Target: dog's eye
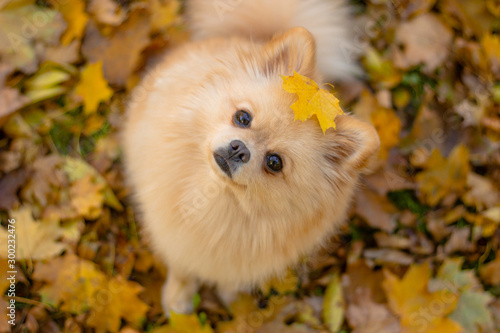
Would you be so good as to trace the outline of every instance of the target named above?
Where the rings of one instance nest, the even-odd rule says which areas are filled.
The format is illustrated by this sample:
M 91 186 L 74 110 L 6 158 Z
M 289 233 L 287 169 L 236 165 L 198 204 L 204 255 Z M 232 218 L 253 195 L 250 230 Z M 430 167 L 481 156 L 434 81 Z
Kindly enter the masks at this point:
M 234 123 L 239 126 L 245 128 L 250 127 L 250 122 L 251 124 L 252 119 L 251 115 L 247 112 L 243 110 L 239 110 L 235 113 L 234 118 Z
M 276 154 L 267 154 L 266 157 L 266 166 L 269 171 L 274 172 L 280 172 L 283 166 L 282 160 L 280 156 Z

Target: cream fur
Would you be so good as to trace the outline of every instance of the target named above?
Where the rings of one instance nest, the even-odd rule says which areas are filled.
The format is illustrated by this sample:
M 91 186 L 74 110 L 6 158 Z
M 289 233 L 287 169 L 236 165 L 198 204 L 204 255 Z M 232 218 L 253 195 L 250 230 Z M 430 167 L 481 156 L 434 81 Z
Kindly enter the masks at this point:
M 167 264 L 169 277 L 163 292 L 164 311 L 189 312 L 192 296 L 199 282 L 213 284 L 226 293 L 251 288 L 296 263 L 301 256 L 310 252 L 329 236 L 343 220 L 359 176 L 369 159 L 378 150 L 378 137 L 372 126 L 346 115 L 337 118 L 337 131 L 329 130 L 324 136 L 316 120 L 296 121 L 290 106 L 296 98 L 283 90 L 280 74 L 287 75 L 294 69 L 320 80 L 315 64 L 315 42 L 310 33 L 302 28 L 295 28 L 266 42 L 254 41 L 243 37 L 215 38 L 189 43 L 174 51 L 149 73 L 134 93 L 128 108 L 128 116 L 123 133 L 124 161 L 145 230 L 155 251 Z M 230 180 L 215 164 L 212 156 L 213 150 L 235 139 L 245 142 L 251 152 L 251 158 Z M 270 151 L 280 153 L 284 161 L 284 170 L 278 174 L 269 174 L 263 167 L 264 155 Z M 254 118 L 250 129 L 236 128 L 232 122 L 233 114 L 240 109 L 250 110 Z

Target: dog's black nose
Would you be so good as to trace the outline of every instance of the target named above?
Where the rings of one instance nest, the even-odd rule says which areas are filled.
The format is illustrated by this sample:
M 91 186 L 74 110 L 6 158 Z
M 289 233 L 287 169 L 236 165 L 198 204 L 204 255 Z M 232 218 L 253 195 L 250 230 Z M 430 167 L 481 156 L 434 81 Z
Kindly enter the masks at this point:
M 247 163 L 250 159 L 251 155 L 249 150 L 243 142 L 239 140 L 234 140 L 230 142 L 229 147 L 229 159 L 234 161 L 239 162 Z

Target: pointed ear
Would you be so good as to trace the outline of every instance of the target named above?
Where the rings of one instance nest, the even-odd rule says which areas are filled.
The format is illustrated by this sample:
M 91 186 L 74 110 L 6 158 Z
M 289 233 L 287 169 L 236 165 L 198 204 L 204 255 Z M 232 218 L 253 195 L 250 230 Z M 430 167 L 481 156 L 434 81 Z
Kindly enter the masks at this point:
M 324 156 L 328 162 L 344 169 L 349 172 L 362 172 L 368 170 L 380 147 L 380 140 L 378 134 L 373 126 L 350 115 L 341 115 L 336 118 L 337 129 L 328 131 L 327 132 L 328 147 L 327 152 Z
M 306 29 L 301 27 L 296 27 L 289 30 L 282 34 L 276 36 L 269 42 L 265 45 L 264 54 L 264 62 L 262 69 L 266 75 L 292 75 L 294 70 L 300 74 L 305 76 L 312 77 L 316 76 L 316 47 L 314 38 L 310 32 Z

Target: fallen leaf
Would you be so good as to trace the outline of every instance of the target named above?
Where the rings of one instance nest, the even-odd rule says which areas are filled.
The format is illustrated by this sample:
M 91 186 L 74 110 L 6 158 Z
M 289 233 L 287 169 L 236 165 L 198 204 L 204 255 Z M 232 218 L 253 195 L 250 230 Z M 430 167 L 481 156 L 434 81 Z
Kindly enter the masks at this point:
M 453 312 L 449 315 L 449 318 L 459 323 L 462 327 L 464 333 L 473 333 L 488 332 L 493 329 L 493 319 L 492 314 L 487 305 L 493 300 L 492 296 L 484 291 L 472 270 L 461 270 L 463 259 L 457 258 L 455 259 L 446 259 L 440 268 L 436 277 L 432 282 L 432 290 L 442 290 L 447 289 L 459 295 L 459 299 L 456 307 Z
M 138 67 L 141 56 L 141 52 L 149 43 L 150 39 L 149 35 L 151 22 L 150 17 L 145 10 L 137 9 L 130 13 L 128 19 L 118 27 L 108 36 L 103 36 L 94 24 L 89 24 L 82 46 L 82 52 L 89 62 L 97 62 L 102 61 L 104 76 L 108 82 L 114 85 L 124 86 L 131 75 Z
M 301 75 L 294 71 L 294 76 L 282 76 L 283 80 L 283 89 L 288 92 L 297 94 L 299 100 L 290 106 L 295 114 L 295 119 L 304 121 L 315 115 L 316 115 L 322 129 L 324 134 L 328 128 L 336 128 L 336 125 L 334 121 L 336 116 L 343 114 L 339 104 L 339 100 L 331 93 L 324 89 L 321 89 L 315 81 L 307 77 Z
M 38 63 L 41 59 L 37 51 L 48 45 L 55 45 L 59 39 L 65 27 L 64 21 L 60 13 L 53 9 L 40 7 L 36 5 L 34 0 L 15 0 L 0 8 L 0 39 L 2 62 L 6 64 L 10 64 L 28 74 L 33 73 L 37 70 Z
M 17 207 L 20 203 L 18 198 L 17 193 L 20 188 L 24 183 L 28 176 L 27 171 L 23 169 L 19 169 L 8 173 L 1 178 L 0 179 L 0 188 L 2 189 L 0 192 L 0 209 L 6 210 L 10 210 Z
M 381 142 L 379 154 L 380 158 L 385 160 L 388 157 L 389 151 L 399 143 L 399 136 L 402 126 L 401 121 L 394 111 L 390 109 L 379 107 L 372 113 L 370 118 L 372 123 L 377 131 Z
M 84 69 L 81 72 L 81 77 L 79 82 L 75 89 L 75 93 L 83 98 L 84 108 L 86 114 L 90 114 L 96 112 L 100 102 L 105 102 L 109 100 L 113 94 L 113 90 L 109 86 L 102 73 L 102 63 L 100 60 L 99 62 L 86 65 Z
M 40 291 L 44 303 L 57 307 L 62 311 L 78 314 L 91 310 L 87 320 L 87 325 L 94 328 L 98 331 L 118 332 L 122 319 L 135 327 L 139 327 L 149 307 L 137 295 L 142 289 L 137 283 L 124 280 L 120 277 L 110 278 L 100 271 L 94 263 L 82 259 L 70 254 L 52 260 L 48 263 L 38 263 L 33 274 L 34 279 L 47 283 Z
M 337 332 L 343 324 L 344 320 L 344 311 L 345 307 L 344 298 L 342 290 L 342 286 L 340 278 L 338 274 L 334 274 L 332 278 L 326 289 L 324 298 L 323 305 L 322 317 L 324 322 L 328 328 L 330 332 Z
M 9 115 L 25 105 L 30 101 L 26 96 L 22 95 L 18 89 L 12 88 L 5 86 L 5 82 L 6 78 L 14 69 L 8 65 L 4 64 L 0 64 L 0 126 L 2 126 L 6 121 Z
M 395 35 L 396 42 L 403 46 L 403 62 L 398 65 L 405 69 L 424 63 L 423 69 L 425 72 L 430 73 L 440 66 L 449 55 L 453 36 L 451 29 L 445 25 L 437 15 L 428 13 L 417 16 L 410 20 L 399 25 Z
M 57 256 L 65 249 L 66 245 L 57 241 L 62 235 L 62 230 L 59 225 L 59 221 L 35 221 L 33 218 L 31 208 L 26 205 L 9 213 L 10 218 L 15 220 L 14 227 L 14 232 L 16 243 L 16 259 L 21 260 L 39 260 L 48 259 Z M 7 248 L 7 240 L 10 233 L 4 228 L 0 228 L 0 235 L 1 233 L 0 242 L 2 248 Z M 7 252 L 3 251 L 1 256 L 7 259 Z
M 116 2 L 111 0 L 91 0 L 88 6 L 88 12 L 94 15 L 99 22 L 102 23 L 114 26 L 120 25 L 127 17 L 127 13 L 125 9 Z
M 56 200 L 57 194 L 58 194 L 54 189 L 63 187 L 67 184 L 67 180 L 63 172 L 58 168 L 61 164 L 62 160 L 59 155 L 54 154 L 41 157 L 36 159 L 30 168 L 31 176 L 21 191 L 21 197 L 29 202 L 37 202 L 44 207 Z
M 395 333 L 401 331 L 399 321 L 388 309 L 385 305 L 374 302 L 371 298 L 369 289 L 361 289 L 356 292 L 354 300 L 356 301 L 349 304 L 346 311 L 346 317 L 350 327 L 353 329 L 352 333 Z
M 461 332 L 462 328 L 458 323 L 448 318 L 448 315 L 453 312 L 458 301 L 458 295 L 448 290 L 442 290 L 430 293 L 428 289 L 428 285 L 431 275 L 430 266 L 426 263 L 419 265 L 412 265 L 406 273 L 404 277 L 400 279 L 388 270 L 384 270 L 385 279 L 382 285 L 388 299 L 391 310 L 399 316 L 401 325 L 403 332 L 414 333 L 440 333 Z M 439 303 L 439 307 L 433 305 Z
M 181 5 L 178 0 L 150 0 L 151 22 L 153 31 L 160 31 L 172 25 L 179 16 L 179 12 Z
M 102 191 L 104 187 L 103 184 L 94 183 L 91 175 L 88 175 L 83 178 L 74 181 L 70 189 L 71 205 L 79 214 L 88 219 L 95 219 L 100 215 L 104 199 Z
M 447 159 L 443 158 L 438 150 L 433 151 L 426 164 L 425 170 L 417 175 L 416 179 L 419 186 L 419 193 L 424 202 L 432 206 L 436 206 L 446 197 L 450 195 L 459 195 L 465 191 L 467 180 L 467 176 L 469 172 L 469 151 L 465 146 L 459 145 L 454 148 Z
M 498 251 L 497 251 L 495 260 L 492 261 L 480 268 L 479 272 L 482 279 L 484 281 L 488 284 L 493 285 L 500 285 L 500 250 Z
M 462 198 L 467 205 L 474 207 L 480 211 L 486 208 L 490 208 L 500 201 L 500 195 L 498 190 L 490 179 L 479 175 L 473 172 L 470 172 L 467 177 L 467 187 L 471 189 L 465 193 Z
M 202 325 L 196 314 L 189 315 L 179 314 L 172 312 L 170 319 L 169 325 L 154 329 L 150 333 L 213 333 L 212 329 L 208 323 Z
M 358 191 L 356 194 L 356 214 L 363 218 L 369 226 L 375 228 L 389 232 L 393 232 L 396 227 L 396 216 L 397 210 L 385 196 L 380 195 L 371 189 L 366 187 L 363 191 Z
M 86 25 L 88 20 L 88 16 L 85 10 L 85 2 L 82 0 L 70 0 L 62 1 L 51 0 L 51 2 L 55 2 L 54 5 L 63 16 L 68 25 L 66 30 L 61 38 L 61 42 L 63 45 L 67 45 L 75 39 L 80 40 L 84 34 Z

